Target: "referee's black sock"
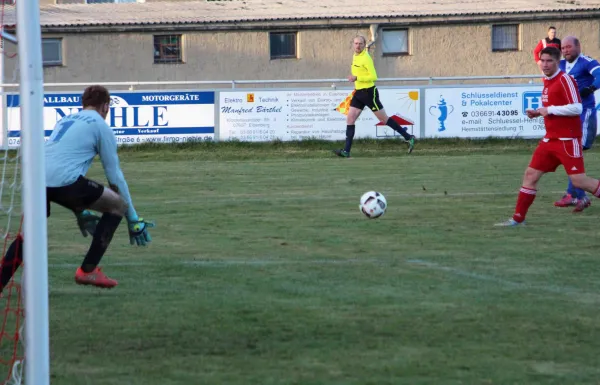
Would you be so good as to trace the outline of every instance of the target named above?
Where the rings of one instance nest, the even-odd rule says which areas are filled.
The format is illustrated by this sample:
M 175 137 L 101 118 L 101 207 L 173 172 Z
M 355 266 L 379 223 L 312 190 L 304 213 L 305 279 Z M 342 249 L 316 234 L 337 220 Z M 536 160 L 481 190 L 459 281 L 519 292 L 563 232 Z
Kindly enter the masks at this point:
M 344 150 L 349 153 L 351 149 L 355 132 L 355 126 L 354 124 L 352 125 L 347 125 L 346 134 L 346 142 Z
M 11 244 L 8 249 L 4 257 L 1 262 L 0 271 L 0 291 L 9 283 L 12 277 L 21 264 L 23 259 L 23 238 L 19 235 Z
M 98 266 L 112 239 L 114 234 L 120 223 L 123 217 L 107 213 L 104 213 L 97 225 L 91 245 L 85 257 L 81 266 L 82 270 L 87 273 L 91 272 Z
M 405 140 L 409 140 L 412 136 L 406 130 L 390 117 L 389 117 L 386 123 L 386 125 L 390 127 L 397 132 L 403 136 Z

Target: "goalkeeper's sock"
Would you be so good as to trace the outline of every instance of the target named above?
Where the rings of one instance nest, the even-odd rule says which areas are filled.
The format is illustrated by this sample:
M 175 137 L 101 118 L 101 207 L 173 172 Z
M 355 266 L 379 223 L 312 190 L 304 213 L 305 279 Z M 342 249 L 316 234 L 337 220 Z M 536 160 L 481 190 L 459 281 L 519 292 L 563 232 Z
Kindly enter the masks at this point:
M 107 213 L 104 213 L 97 225 L 91 245 L 82 263 L 81 268 L 85 273 L 90 273 L 98 266 L 112 239 L 114 234 L 120 223 L 123 217 Z
M 519 223 L 523 222 L 531 205 L 532 205 L 535 199 L 537 191 L 534 189 L 523 187 L 521 187 L 517 200 L 515 212 L 512 219 Z
M 386 123 L 386 125 L 390 127 L 395 131 L 402 135 L 405 140 L 409 140 L 412 136 L 406 130 L 390 117 L 389 117 Z
M 586 193 L 583 189 L 575 188 L 574 187 L 574 192 L 572 196 L 577 199 L 580 200 L 586 197 Z
M 0 291 L 9 283 L 14 274 L 21 264 L 23 259 L 23 240 L 21 236 L 17 236 L 17 238 L 12 242 L 7 251 L 4 257 L 1 262 L 0 269 Z
M 355 125 L 347 125 L 346 132 L 346 141 L 344 151 L 348 153 L 350 153 L 351 148 L 353 143 L 353 139 L 355 134 Z
M 568 186 L 566 192 L 572 196 L 572 197 L 576 197 L 575 194 L 575 189 L 572 183 L 572 181 L 570 177 L 568 179 Z

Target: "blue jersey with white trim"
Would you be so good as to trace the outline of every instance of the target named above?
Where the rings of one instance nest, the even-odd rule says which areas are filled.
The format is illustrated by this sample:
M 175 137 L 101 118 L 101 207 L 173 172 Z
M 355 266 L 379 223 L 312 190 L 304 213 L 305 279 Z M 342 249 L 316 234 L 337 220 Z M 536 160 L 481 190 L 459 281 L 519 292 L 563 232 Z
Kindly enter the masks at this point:
M 600 64 L 596 60 L 582 54 L 572 63 L 568 63 L 565 59 L 561 59 L 559 68 L 571 76 L 576 80 L 580 92 L 584 88 L 593 85 L 600 90 Z M 583 108 L 595 108 L 595 98 L 593 93 L 592 93 L 581 101 Z
M 119 193 L 128 205 L 127 219 L 138 220 L 132 201 L 127 183 L 120 167 L 117 151 L 117 142 L 113 131 L 97 111 L 91 110 L 83 110 L 77 113 L 63 117 L 55 126 L 53 131 L 45 145 L 46 187 L 62 187 L 74 183 L 79 176 L 85 176 L 89 169 L 95 156 L 99 155 L 102 164 L 109 184 L 117 186 Z

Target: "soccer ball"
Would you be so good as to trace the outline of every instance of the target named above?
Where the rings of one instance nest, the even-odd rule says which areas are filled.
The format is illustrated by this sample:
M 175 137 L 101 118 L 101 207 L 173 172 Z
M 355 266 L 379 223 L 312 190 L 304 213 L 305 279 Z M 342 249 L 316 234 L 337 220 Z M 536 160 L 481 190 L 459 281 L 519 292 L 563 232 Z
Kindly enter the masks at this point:
M 369 191 L 362 195 L 360 199 L 360 203 L 359 208 L 362 213 L 370 219 L 374 219 L 382 216 L 385 212 L 387 208 L 387 202 L 385 198 L 381 193 L 374 191 Z

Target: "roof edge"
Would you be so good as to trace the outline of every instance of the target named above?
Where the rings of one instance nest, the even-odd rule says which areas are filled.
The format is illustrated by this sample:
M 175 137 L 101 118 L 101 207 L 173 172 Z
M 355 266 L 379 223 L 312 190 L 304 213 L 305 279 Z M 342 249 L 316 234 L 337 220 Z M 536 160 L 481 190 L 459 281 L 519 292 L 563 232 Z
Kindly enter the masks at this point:
M 361 25 L 367 26 L 371 24 L 402 26 L 419 26 L 449 24 L 477 24 L 501 22 L 516 22 L 585 19 L 600 19 L 600 7 L 583 11 L 547 11 L 477 14 L 410 16 L 389 16 L 356 18 L 348 17 L 292 19 L 262 19 L 242 21 L 218 21 L 194 23 L 165 23 L 70 25 L 66 26 L 56 25 L 50 25 L 42 26 L 42 33 L 86 33 L 109 32 L 147 32 L 170 31 L 237 31 L 288 29 L 318 29 L 341 28 L 355 28 Z M 12 28 L 5 24 L 5 28 Z

